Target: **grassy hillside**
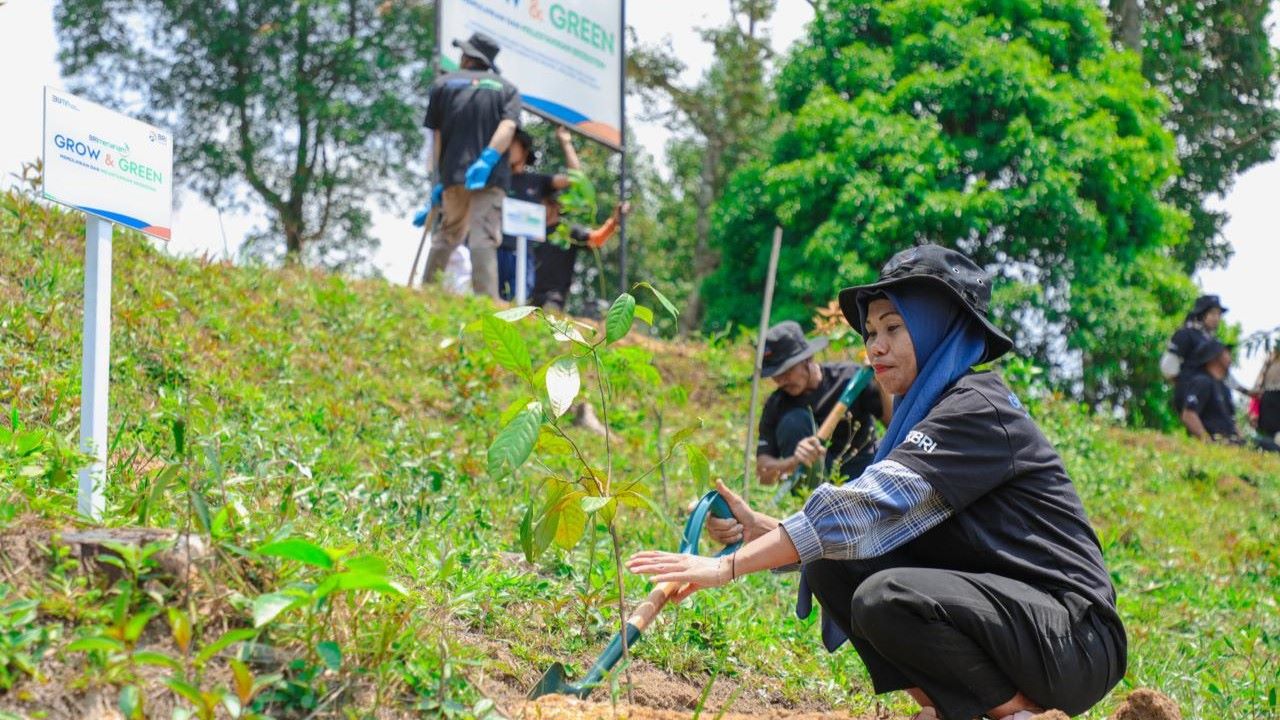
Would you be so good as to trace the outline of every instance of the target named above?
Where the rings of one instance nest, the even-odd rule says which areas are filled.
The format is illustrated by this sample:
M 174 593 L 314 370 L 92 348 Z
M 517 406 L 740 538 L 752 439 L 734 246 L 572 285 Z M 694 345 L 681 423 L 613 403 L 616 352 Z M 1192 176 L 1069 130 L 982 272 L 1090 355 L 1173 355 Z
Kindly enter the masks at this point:
M 78 427 L 83 227 L 79 219 L 11 194 L 0 196 L 0 681 L 0 715 L 80 717 L 88 706 L 139 708 L 149 717 L 216 704 L 218 717 L 482 716 L 512 709 L 549 663 L 564 659 L 579 678 L 617 627 L 614 564 L 607 534 L 593 528 L 571 552 L 553 548 L 535 565 L 518 555 L 520 517 L 545 473 L 570 467 L 546 444 L 514 479 L 494 480 L 487 473 L 486 451 L 507 408 L 526 394 L 520 381 L 494 361 L 471 322 L 496 309 L 481 302 L 297 270 L 281 272 L 165 257 L 136 234 L 116 234 L 109 481 L 105 525 L 193 530 L 212 551 L 191 575 L 172 569 L 163 544 L 123 554 L 120 568 L 89 569 L 58 539 L 81 525 L 74 517 Z M 1280 669 L 1280 461 L 1251 453 L 1106 426 L 1070 405 L 1022 388 L 1038 419 L 1064 456 L 1102 539 L 1132 643 L 1129 677 L 1091 717 L 1103 717 L 1134 686 L 1157 687 L 1177 699 L 1187 717 L 1274 718 Z M 837 709 L 860 715 L 878 710 L 861 664 L 849 649 L 830 656 L 820 649 L 816 622 L 795 619 L 793 576 L 754 576 L 723 591 L 700 593 L 666 617 L 634 650 L 634 701 L 653 708 L 690 709 L 711 680 L 706 708 L 748 712 Z M 565 432 L 591 459 L 611 454 L 618 477 L 635 477 L 653 464 L 678 430 L 703 419 L 692 441 L 706 453 L 714 476 L 738 475 L 750 360 L 743 345 L 670 344 L 633 340 L 608 364 L 614 391 L 604 404 L 616 433 L 611 447 L 585 428 Z M 624 555 L 644 547 L 675 548 L 681 506 L 703 492 L 680 456 L 640 485 L 667 516 L 624 506 L 616 522 Z M 523 323 L 536 366 L 562 352 L 555 341 Z M 635 602 L 647 591 L 642 579 L 626 576 L 626 597 Z M 772 493 L 759 491 L 752 502 L 770 508 Z M 595 375 L 583 365 L 584 388 Z

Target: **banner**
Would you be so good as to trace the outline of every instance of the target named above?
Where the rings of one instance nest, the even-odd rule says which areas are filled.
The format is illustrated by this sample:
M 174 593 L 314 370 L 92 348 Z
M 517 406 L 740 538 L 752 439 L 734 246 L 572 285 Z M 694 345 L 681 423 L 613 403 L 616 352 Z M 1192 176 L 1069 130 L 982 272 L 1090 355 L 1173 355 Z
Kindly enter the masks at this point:
M 439 0 L 437 43 L 443 67 L 456 70 L 460 54 L 453 41 L 466 39 L 474 32 L 483 32 L 494 38 L 501 48 L 495 63 L 503 76 L 518 87 L 526 108 L 615 149 L 621 149 L 621 117 L 623 45 L 623 0 Z
M 169 240 L 172 208 L 172 139 L 167 132 L 65 92 L 46 87 L 44 100 L 43 177 L 43 194 L 45 198 L 161 239 Z

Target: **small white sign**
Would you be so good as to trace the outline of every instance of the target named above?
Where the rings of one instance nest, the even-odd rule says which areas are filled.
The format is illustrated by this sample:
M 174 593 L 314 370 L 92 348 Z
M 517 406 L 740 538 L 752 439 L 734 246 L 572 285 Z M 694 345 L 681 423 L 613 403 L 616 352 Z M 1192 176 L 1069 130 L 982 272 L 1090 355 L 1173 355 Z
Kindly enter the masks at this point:
M 517 237 L 525 237 L 532 240 L 545 240 L 546 222 L 546 208 L 540 203 L 534 203 L 507 197 L 503 199 L 502 216 L 502 233 Z
M 43 137 L 44 180 L 43 193 L 45 198 L 167 241 L 171 235 L 173 138 L 169 133 L 68 93 L 45 87 Z

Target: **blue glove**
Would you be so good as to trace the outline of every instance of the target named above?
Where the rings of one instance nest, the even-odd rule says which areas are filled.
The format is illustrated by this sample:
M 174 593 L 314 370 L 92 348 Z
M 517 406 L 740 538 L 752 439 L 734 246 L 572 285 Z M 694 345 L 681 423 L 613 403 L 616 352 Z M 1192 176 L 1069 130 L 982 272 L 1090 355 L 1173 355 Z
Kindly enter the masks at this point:
M 480 156 L 468 169 L 465 176 L 465 185 L 468 190 L 478 190 L 484 188 L 493 169 L 501 159 L 501 155 L 495 148 L 487 147 Z
M 433 189 L 429 202 L 419 211 L 414 216 L 412 221 L 413 227 L 423 227 L 430 212 L 431 208 L 439 205 L 442 199 L 443 185 L 436 185 Z

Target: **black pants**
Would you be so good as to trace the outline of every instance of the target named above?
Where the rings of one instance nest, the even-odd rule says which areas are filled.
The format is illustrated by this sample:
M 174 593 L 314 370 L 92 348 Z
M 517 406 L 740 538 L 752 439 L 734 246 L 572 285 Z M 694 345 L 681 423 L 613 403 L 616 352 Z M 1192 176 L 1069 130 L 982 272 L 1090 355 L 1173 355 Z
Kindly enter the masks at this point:
M 776 430 L 778 448 L 782 458 L 792 455 L 800 441 L 816 433 L 813 414 L 806 408 L 794 408 L 780 416 Z M 866 447 L 846 458 L 841 465 L 841 474 L 850 479 L 858 477 L 869 466 L 877 448 L 875 441 L 867 443 Z M 844 452 L 845 448 L 832 447 L 826 458 L 826 467 L 829 474 L 838 455 Z
M 877 694 L 918 687 L 933 701 L 943 720 L 970 720 L 1013 698 L 1019 691 L 1044 708 L 1079 714 L 1094 705 L 1124 676 L 1126 647 L 1123 633 L 1089 609 L 1074 614 L 1056 598 L 1025 583 L 990 574 L 976 574 L 942 569 L 898 566 L 903 557 L 896 552 L 866 561 L 819 560 L 803 567 L 809 586 L 830 618 L 845 632 L 867 667 Z

